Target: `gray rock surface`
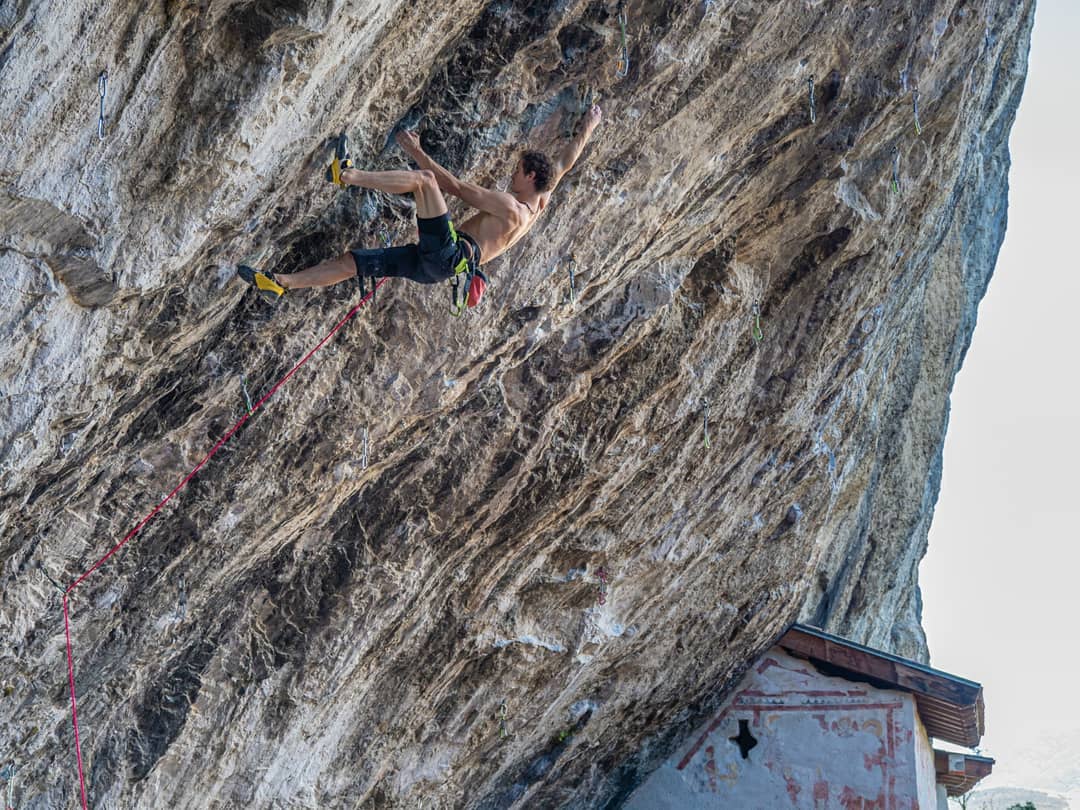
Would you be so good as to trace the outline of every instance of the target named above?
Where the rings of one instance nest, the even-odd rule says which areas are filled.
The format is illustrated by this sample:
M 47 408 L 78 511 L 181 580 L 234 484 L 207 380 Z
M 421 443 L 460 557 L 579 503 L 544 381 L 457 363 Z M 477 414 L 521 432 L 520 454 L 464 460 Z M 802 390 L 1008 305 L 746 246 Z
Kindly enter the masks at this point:
M 446 290 L 393 281 L 252 418 L 146 528 L 73 591 L 69 604 L 87 788 L 93 807 L 615 807 L 787 624 L 800 617 L 864 642 L 925 660 L 916 572 L 937 494 L 949 395 L 1005 230 L 1009 130 L 1024 82 L 1032 0 L 628 2 L 629 75 L 615 76 L 620 33 L 613 2 L 271 2 L 65 3 L 13 0 L 0 9 L 0 301 L 2 305 L 0 475 L 0 762 L 17 765 L 17 808 L 69 808 L 79 802 L 60 590 L 123 538 L 245 412 L 240 380 L 261 396 L 358 300 L 354 284 L 290 295 L 274 314 L 232 277 L 243 257 L 284 272 L 377 240 L 382 227 L 404 242 L 415 234 L 409 200 L 329 188 L 321 176 L 332 136 L 347 128 L 362 168 L 404 167 L 389 139 L 396 126 L 419 125 L 427 151 L 456 174 L 487 185 L 507 177 L 522 146 L 556 150 L 591 93 L 606 118 L 534 233 L 491 266 L 487 301 L 462 321 L 446 315 Z M 573 253 L 579 266 L 577 304 L 569 305 L 564 260 Z M 103 140 L 98 138 L 98 75 L 108 70 Z M 921 135 L 915 132 L 912 90 L 919 89 Z M 815 122 L 810 121 L 808 79 L 815 77 Z

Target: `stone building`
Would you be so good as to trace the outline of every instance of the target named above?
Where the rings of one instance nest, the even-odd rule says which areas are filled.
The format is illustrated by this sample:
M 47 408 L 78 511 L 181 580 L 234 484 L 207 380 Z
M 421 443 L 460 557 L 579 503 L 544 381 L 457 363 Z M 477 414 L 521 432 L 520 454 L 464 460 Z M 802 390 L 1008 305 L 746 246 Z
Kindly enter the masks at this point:
M 985 726 L 981 685 L 802 625 L 795 625 L 754 664 L 718 712 L 636 790 L 626 805 L 631 810 L 691 810 L 695 808 L 843 810 L 946 810 L 948 797 L 965 793 L 992 770 L 992 758 L 935 750 L 932 739 L 970 748 L 978 744 Z

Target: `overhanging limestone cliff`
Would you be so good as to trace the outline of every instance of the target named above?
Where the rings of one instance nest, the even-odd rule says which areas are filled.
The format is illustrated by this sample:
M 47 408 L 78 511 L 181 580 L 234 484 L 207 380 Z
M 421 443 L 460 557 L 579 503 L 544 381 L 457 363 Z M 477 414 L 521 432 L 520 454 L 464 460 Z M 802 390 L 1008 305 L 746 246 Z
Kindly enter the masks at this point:
M 71 612 L 88 788 L 94 807 L 614 806 L 742 667 L 798 615 L 875 646 L 924 657 L 916 576 L 937 489 L 948 397 L 1004 232 L 1008 134 L 1024 80 L 1033 2 L 627 2 L 628 76 L 614 75 L 621 34 L 613 2 L 273 3 L 46 4 L 22 0 L 0 11 L 0 176 L 5 224 L 0 250 L 4 332 L 0 445 L 0 615 L 7 643 L 0 657 L 0 760 L 19 763 L 19 807 L 70 807 L 77 795 L 59 594 L 41 572 L 66 585 L 127 532 L 198 460 L 243 411 L 242 377 L 256 395 L 281 376 L 356 300 L 353 285 L 289 296 L 274 316 L 231 278 L 243 256 L 284 271 L 376 239 L 381 226 L 405 241 L 413 234 L 407 200 L 330 190 L 321 177 L 326 144 L 345 127 L 364 167 L 403 167 L 387 140 L 396 125 L 418 124 L 435 159 L 485 185 L 506 177 L 521 146 L 555 149 L 589 89 L 606 119 L 532 235 L 493 266 L 485 307 L 461 322 L 445 316 L 445 291 L 395 282 L 254 418 L 144 532 L 74 593 Z M 579 267 L 577 304 L 568 305 L 563 260 L 573 252 Z M 98 140 L 98 74 L 108 69 L 105 140 Z M 601 566 L 610 583 L 603 606 L 597 599 Z

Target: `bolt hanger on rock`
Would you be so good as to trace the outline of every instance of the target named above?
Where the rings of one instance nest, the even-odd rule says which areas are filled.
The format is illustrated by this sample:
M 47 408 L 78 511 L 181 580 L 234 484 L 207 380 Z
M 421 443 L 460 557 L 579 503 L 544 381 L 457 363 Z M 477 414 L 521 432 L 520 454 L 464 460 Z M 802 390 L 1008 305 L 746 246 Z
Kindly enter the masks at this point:
M 107 71 L 103 70 L 99 75 L 98 80 L 99 102 L 99 108 L 98 131 L 99 140 L 104 140 L 105 132 L 105 103 L 107 94 L 108 76 Z

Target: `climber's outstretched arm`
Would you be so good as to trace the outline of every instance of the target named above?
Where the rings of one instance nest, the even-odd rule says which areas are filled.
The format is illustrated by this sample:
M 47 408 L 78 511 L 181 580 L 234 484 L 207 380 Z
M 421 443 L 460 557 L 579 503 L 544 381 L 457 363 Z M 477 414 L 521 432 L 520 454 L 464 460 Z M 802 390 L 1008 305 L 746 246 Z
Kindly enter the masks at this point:
M 420 169 L 430 171 L 434 174 L 439 187 L 445 193 L 458 197 L 475 208 L 495 215 L 503 219 L 510 219 L 520 215 L 517 202 L 512 195 L 487 189 L 459 179 L 435 161 L 422 150 L 417 133 L 406 131 L 398 132 L 396 139 L 399 146 L 416 162 Z
M 575 164 L 579 158 L 592 134 L 601 121 L 602 114 L 599 105 L 593 105 L 581 122 L 576 133 L 570 143 L 566 145 L 556 158 L 553 165 L 554 174 L 551 189 L 555 187 L 561 179 Z

